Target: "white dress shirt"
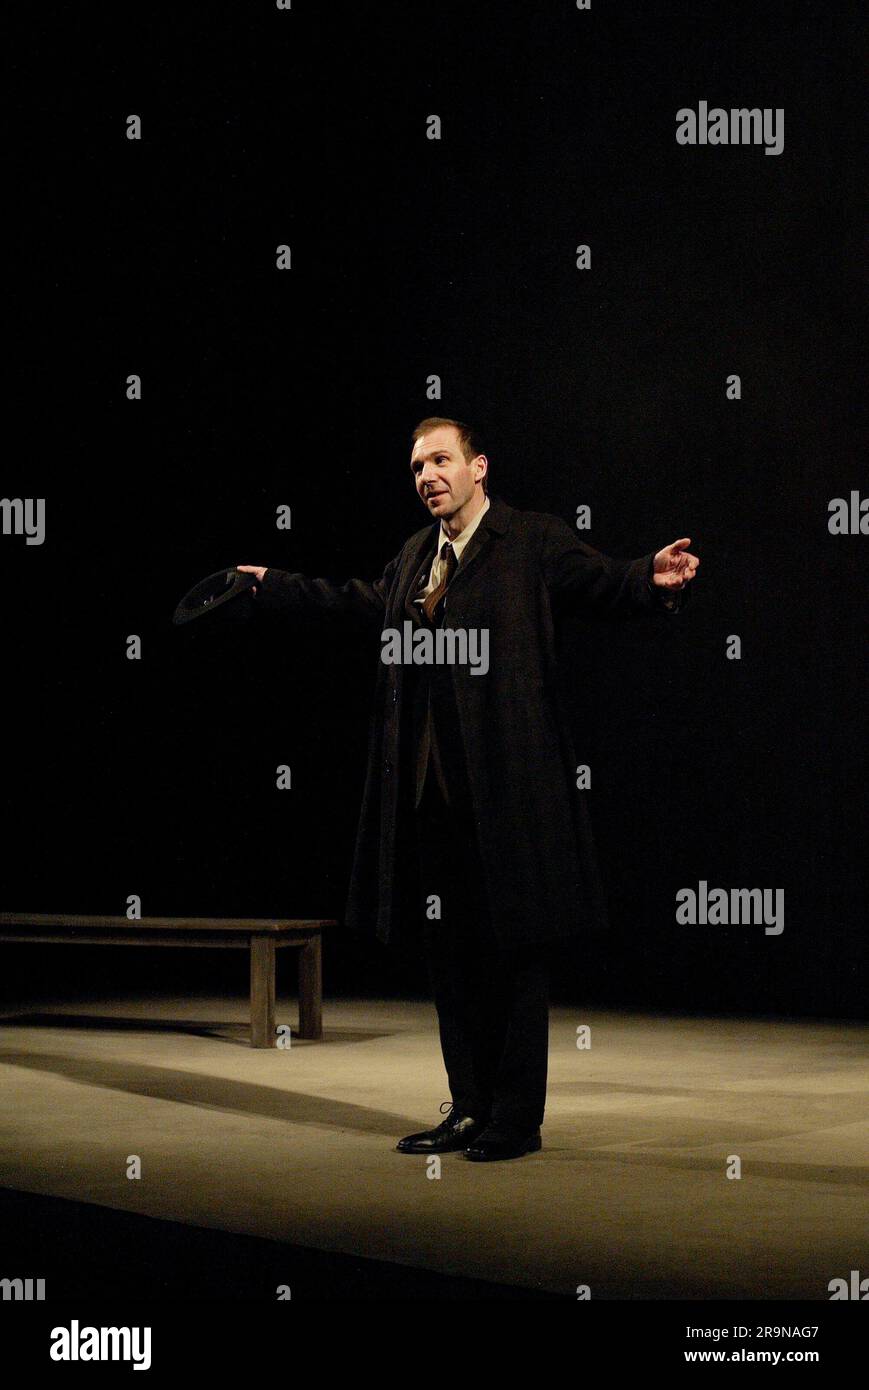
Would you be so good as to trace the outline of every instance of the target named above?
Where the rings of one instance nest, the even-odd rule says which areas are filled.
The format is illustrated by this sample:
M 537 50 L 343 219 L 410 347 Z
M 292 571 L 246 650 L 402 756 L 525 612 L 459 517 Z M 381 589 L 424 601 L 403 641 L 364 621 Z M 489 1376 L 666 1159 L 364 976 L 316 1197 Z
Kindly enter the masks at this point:
M 424 587 L 417 591 L 414 601 L 421 604 L 427 596 L 437 588 L 445 566 L 441 554 L 444 543 L 449 542 L 453 549 L 457 563 L 460 563 L 462 551 L 470 540 L 490 505 L 490 499 L 486 497 L 484 504 L 472 520 L 457 537 L 451 538 L 447 535 L 442 522 L 439 531 L 437 549 L 428 580 Z

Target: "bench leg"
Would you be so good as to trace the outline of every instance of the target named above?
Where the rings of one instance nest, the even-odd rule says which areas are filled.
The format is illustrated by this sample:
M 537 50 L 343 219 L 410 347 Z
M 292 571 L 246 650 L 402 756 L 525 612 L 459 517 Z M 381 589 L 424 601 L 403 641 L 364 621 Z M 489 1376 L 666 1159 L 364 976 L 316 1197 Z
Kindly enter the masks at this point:
M 251 1046 L 255 1048 L 276 1047 L 275 1010 L 275 941 L 269 937 L 252 935 L 250 945 L 250 986 Z
M 322 961 L 321 938 L 317 936 L 305 944 L 300 951 L 298 982 L 299 1010 L 299 1037 L 305 1039 L 322 1039 Z

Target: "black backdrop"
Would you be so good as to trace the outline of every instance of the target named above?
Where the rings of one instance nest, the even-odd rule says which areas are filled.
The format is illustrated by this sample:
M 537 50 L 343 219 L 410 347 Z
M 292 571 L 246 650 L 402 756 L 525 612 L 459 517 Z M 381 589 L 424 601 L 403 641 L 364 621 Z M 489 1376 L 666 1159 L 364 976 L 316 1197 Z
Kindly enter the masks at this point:
M 227 564 L 258 563 L 332 577 L 375 576 L 425 518 L 407 473 L 410 429 L 425 414 L 459 415 L 486 431 L 493 489 L 512 504 L 572 518 L 582 502 L 592 507 L 591 543 L 633 557 L 689 534 L 703 566 L 684 615 L 616 629 L 575 622 L 564 637 L 579 756 L 593 768 L 592 814 L 614 922 L 607 945 L 578 949 L 555 989 L 564 998 L 673 1008 L 853 1016 L 862 1000 L 865 683 L 862 576 L 867 538 L 828 534 L 828 501 L 862 485 L 857 452 L 858 7 L 615 0 L 578 12 L 574 4 L 345 6 L 294 0 L 293 5 L 186 6 L 182 15 L 126 7 L 41 9 L 15 59 L 15 287 L 24 291 L 9 415 L 20 426 L 4 467 L 4 496 L 46 498 L 46 543 L 0 536 L 5 670 L 3 908 L 120 913 L 135 892 L 147 913 L 341 915 L 358 809 L 377 646 L 315 627 L 271 625 L 212 640 L 170 627 L 175 602 L 196 579 Z M 46 988 L 245 987 L 240 957 L 2 947 L 4 998 L 13 1000 L 39 967 Z M 674 894 L 703 878 L 712 886 L 784 888 L 785 931 L 676 925 Z M 675 111 L 699 104 L 785 108 L 784 149 L 677 146 Z M 350 944 L 338 928 L 327 951 L 327 991 L 420 989 L 419 963 L 375 944 Z M 293 791 L 275 790 L 277 764 L 292 766 Z M 275 530 L 277 505 L 292 507 L 292 531 Z M 143 660 L 125 659 L 128 634 L 143 638 Z M 742 376 L 742 400 L 724 398 L 728 374 Z M 142 401 L 126 400 L 128 374 L 142 376 Z M 276 246 L 291 246 L 292 270 L 275 269 Z M 576 270 L 577 244 L 591 245 L 592 269 Z M 724 658 L 729 635 L 742 637 L 742 660 Z M 124 136 L 131 113 L 142 117 L 142 141 Z M 428 115 L 441 116 L 442 140 L 426 139 Z M 442 399 L 425 397 L 429 374 L 442 377 Z

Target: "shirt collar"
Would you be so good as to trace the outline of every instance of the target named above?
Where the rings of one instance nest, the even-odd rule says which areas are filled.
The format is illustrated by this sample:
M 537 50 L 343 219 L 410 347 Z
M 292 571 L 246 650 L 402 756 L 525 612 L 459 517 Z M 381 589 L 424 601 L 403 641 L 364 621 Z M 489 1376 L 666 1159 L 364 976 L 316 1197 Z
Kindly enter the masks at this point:
M 458 563 L 462 552 L 477 528 L 490 505 L 490 499 L 486 497 L 484 504 L 472 520 L 457 537 L 451 540 L 441 524 L 438 537 L 438 556 L 445 542 L 450 541 Z

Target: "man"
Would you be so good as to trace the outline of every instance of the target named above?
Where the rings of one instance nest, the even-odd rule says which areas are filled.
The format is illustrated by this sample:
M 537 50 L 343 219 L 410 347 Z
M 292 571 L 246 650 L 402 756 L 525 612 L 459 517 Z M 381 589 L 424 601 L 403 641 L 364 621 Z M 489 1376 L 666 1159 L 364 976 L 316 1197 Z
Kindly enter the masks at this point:
M 686 537 L 636 561 L 615 561 L 580 540 L 565 522 L 547 514 L 517 511 L 488 493 L 488 460 L 473 429 L 459 421 L 432 416 L 413 431 L 410 466 L 417 493 L 434 523 L 412 535 L 375 584 L 353 579 L 342 585 L 263 567 L 239 565 L 257 576 L 260 604 L 279 613 L 351 615 L 382 634 L 366 781 L 346 917 L 354 929 L 372 925 L 383 943 L 410 933 L 423 944 L 437 1009 L 442 1050 L 452 1099 L 447 1117 L 434 1128 L 399 1140 L 401 1153 L 462 1152 L 474 1162 L 507 1159 L 540 1149 L 547 1074 L 548 1022 L 547 956 L 551 943 L 601 928 L 607 920 L 584 797 L 576 788 L 576 763 L 566 708 L 558 689 L 555 637 L 558 616 L 570 610 L 619 618 L 660 609 L 677 611 L 699 564 Z M 450 633 L 486 638 L 487 664 L 431 659 L 436 639 Z M 403 633 L 405 660 L 385 659 Z

